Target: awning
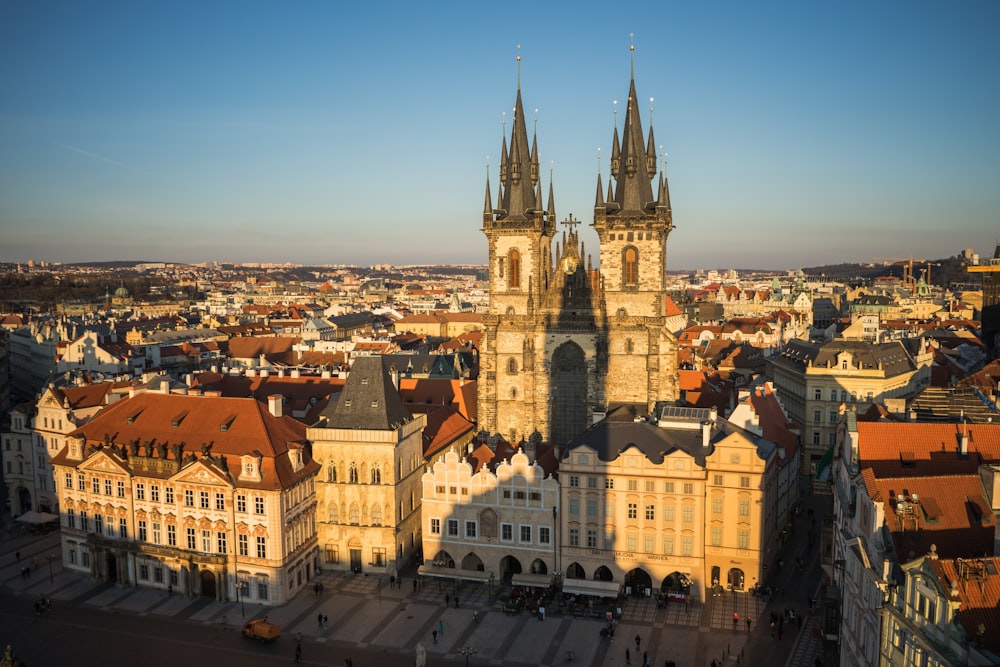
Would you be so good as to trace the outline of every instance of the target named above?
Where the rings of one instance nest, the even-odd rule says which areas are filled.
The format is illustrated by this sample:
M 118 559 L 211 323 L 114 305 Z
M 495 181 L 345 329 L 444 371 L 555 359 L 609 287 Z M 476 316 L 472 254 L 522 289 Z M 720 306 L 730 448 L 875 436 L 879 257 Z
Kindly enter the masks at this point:
M 482 582 L 486 582 L 490 580 L 491 573 L 477 570 L 471 570 L 456 568 L 441 567 L 430 565 L 421 565 L 418 569 L 418 574 L 429 577 L 464 580 Z
M 16 518 L 16 521 L 33 524 L 43 524 L 58 520 L 58 516 L 53 514 L 44 512 L 29 511 Z
M 621 587 L 621 583 L 595 580 L 575 579 L 564 579 L 562 588 L 564 593 L 617 598 Z
M 512 585 L 516 586 L 535 587 L 542 587 L 546 588 L 552 585 L 552 575 L 524 574 L 513 574 L 512 579 Z

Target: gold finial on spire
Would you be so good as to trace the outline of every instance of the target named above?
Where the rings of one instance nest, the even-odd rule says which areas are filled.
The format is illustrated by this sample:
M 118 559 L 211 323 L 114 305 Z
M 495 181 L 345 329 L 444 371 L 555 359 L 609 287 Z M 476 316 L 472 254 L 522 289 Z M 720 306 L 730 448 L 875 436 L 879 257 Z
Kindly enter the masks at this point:
M 533 125 L 534 123 L 533 129 L 536 134 L 537 132 L 538 112 L 538 108 L 534 108 Z
M 630 53 L 630 75 L 633 80 L 634 78 L 634 53 L 635 49 L 634 42 L 634 33 L 630 33 L 630 47 L 629 45 Z
M 650 127 L 652 127 L 653 117 L 654 106 L 653 105 L 654 99 L 655 98 L 651 97 L 649 99 L 650 103 L 649 112 L 650 112 L 649 119 L 649 123 Z
M 613 113 L 614 123 L 613 127 L 616 128 L 617 126 L 617 108 L 618 100 L 614 98 L 613 103 Z
M 520 90 L 520 64 L 521 60 L 520 51 L 521 45 L 517 43 L 517 52 L 516 56 L 517 66 L 517 89 Z

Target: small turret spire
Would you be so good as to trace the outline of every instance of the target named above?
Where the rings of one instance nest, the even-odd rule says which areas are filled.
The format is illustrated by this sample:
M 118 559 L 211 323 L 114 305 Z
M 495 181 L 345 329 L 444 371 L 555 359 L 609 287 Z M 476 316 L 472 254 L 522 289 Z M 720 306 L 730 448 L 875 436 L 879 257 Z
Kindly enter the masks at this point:
M 489 177 L 489 164 L 487 160 L 486 169 L 486 176 L 485 199 L 483 215 L 485 220 L 492 217 L 492 207 Z
M 553 172 L 553 162 L 550 162 L 550 184 L 548 197 L 547 214 L 550 220 L 554 223 L 556 219 L 554 199 Z

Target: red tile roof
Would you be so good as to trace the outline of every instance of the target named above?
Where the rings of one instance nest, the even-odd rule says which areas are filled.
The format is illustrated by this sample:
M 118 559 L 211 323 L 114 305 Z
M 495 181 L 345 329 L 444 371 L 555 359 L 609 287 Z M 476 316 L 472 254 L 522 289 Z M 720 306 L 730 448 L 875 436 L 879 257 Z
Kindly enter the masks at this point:
M 961 606 L 958 618 L 971 642 L 977 639 L 982 642 L 982 647 L 995 654 L 1000 653 L 1000 573 L 1000 556 L 980 559 L 942 559 L 929 561 L 930 566 L 945 591 L 950 591 L 954 583 L 956 594 L 951 596 L 951 600 L 960 600 Z M 985 631 L 980 639 L 978 636 L 980 624 Z
M 934 475 L 975 474 L 980 464 L 1000 462 L 1000 424 L 958 424 L 878 422 L 857 422 L 859 460 L 861 467 L 871 467 L 876 477 L 910 477 Z M 963 432 L 968 435 L 968 455 L 959 454 L 960 438 Z

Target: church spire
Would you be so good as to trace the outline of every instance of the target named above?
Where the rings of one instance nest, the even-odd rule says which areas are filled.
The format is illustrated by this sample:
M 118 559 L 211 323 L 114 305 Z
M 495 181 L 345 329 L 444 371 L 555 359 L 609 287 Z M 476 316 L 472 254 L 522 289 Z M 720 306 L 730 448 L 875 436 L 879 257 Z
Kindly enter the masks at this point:
M 493 208 L 491 198 L 489 176 L 489 168 L 487 164 L 486 184 L 485 189 L 485 199 L 483 215 L 484 217 L 484 222 L 488 222 L 492 220 Z

